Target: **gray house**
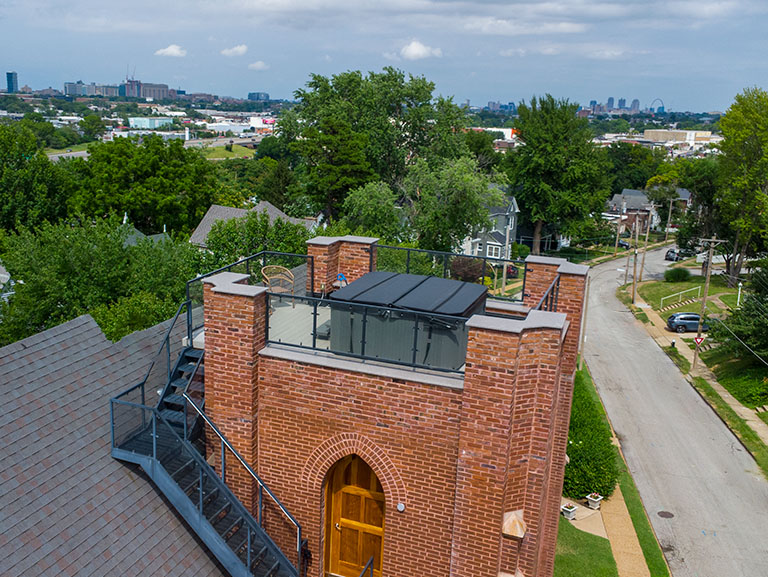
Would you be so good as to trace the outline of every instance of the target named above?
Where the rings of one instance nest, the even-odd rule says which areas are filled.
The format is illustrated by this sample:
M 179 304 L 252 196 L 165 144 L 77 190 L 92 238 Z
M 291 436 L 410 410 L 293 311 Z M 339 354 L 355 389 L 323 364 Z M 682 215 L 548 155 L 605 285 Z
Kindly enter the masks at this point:
M 488 207 L 492 224 L 489 229 L 481 231 L 472 237 L 466 238 L 462 244 L 461 252 L 466 255 L 481 256 L 492 258 L 508 258 L 510 254 L 504 254 L 504 246 L 509 238 L 509 246 L 515 241 L 518 222 L 519 210 L 515 197 L 506 197 L 506 203 L 500 206 Z

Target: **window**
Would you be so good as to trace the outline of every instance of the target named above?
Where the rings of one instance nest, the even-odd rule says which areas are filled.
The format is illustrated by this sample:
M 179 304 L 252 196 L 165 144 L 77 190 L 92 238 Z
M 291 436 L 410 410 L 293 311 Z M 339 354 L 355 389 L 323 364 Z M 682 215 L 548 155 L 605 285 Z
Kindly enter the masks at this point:
M 476 250 L 475 254 L 478 256 L 482 256 L 483 247 L 483 243 L 482 242 L 478 242 L 476 246 Z
M 488 245 L 487 250 L 487 256 L 493 258 L 500 258 L 501 256 L 501 247 L 497 245 Z

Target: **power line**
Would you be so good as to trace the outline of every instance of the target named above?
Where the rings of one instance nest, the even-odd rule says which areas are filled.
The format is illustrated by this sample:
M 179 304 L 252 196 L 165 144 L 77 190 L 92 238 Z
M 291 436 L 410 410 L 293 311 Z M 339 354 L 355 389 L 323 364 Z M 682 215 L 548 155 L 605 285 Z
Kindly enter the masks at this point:
M 714 318 L 711 320 L 715 320 L 718 322 L 730 332 L 732 336 L 765 365 L 768 366 L 768 361 L 767 361 L 761 357 L 737 336 L 724 322 L 719 319 Z

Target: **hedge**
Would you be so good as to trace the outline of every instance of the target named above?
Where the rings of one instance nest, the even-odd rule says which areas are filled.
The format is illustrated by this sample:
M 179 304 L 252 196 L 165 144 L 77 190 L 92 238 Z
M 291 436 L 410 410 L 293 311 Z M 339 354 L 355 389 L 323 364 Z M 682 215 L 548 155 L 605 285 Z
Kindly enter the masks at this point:
M 667 269 L 664 274 L 665 281 L 670 282 L 684 282 L 689 280 L 691 276 L 690 271 L 686 268 L 676 267 Z
M 612 494 L 618 479 L 618 469 L 616 459 L 616 450 L 611 441 L 612 437 L 610 427 L 605 417 L 598 397 L 590 389 L 589 376 L 585 371 L 576 372 L 567 453 L 570 462 L 566 465 L 563 493 L 573 499 L 579 499 L 594 491 L 606 497 Z

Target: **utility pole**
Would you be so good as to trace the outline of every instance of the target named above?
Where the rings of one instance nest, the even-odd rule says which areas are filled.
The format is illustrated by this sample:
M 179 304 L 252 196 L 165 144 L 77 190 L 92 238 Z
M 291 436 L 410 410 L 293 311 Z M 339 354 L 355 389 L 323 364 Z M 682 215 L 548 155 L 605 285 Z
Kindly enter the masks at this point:
M 618 249 L 618 245 L 619 239 L 622 220 L 622 216 L 620 212 L 618 218 L 616 234 L 614 252 L 613 256 L 615 257 L 617 255 Z
M 637 286 L 637 259 L 638 255 L 639 233 L 639 226 L 635 226 L 635 244 L 634 248 L 633 271 L 633 277 L 632 300 L 632 304 L 635 305 Z M 640 213 L 636 213 L 636 220 L 637 222 L 637 217 Z
M 638 282 L 642 282 L 645 260 L 647 249 L 649 236 L 651 217 L 653 211 L 656 206 L 652 203 L 649 210 L 647 224 L 646 229 L 644 246 Z
M 699 321 L 697 331 L 697 340 L 701 337 L 704 316 L 706 311 L 706 305 L 710 283 L 711 272 L 713 263 L 713 259 L 714 247 L 718 244 L 726 241 L 722 240 L 717 240 L 716 235 L 709 239 L 702 239 L 703 242 L 709 243 L 706 278 Z M 693 361 L 691 367 L 691 374 L 696 367 L 700 345 L 697 343 L 695 347 Z
M 671 222 L 672 212 L 672 207 L 674 199 L 670 199 L 669 212 L 668 217 L 665 234 L 665 242 L 668 240 L 669 230 Z
M 627 249 L 627 258 L 625 268 L 625 272 L 624 283 L 626 286 L 628 279 L 628 270 L 630 261 L 631 251 Z M 633 231 L 634 233 L 634 228 L 636 224 L 636 219 L 635 217 L 635 222 L 633 222 Z

